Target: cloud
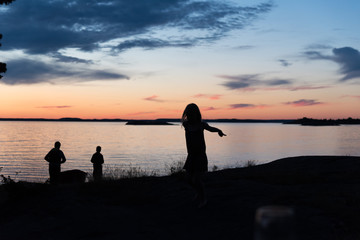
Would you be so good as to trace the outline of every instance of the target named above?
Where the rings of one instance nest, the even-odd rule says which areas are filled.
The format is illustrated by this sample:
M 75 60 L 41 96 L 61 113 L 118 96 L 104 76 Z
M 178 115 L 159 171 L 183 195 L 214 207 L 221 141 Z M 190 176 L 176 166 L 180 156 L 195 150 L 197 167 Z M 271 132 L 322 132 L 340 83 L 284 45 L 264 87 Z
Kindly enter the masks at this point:
M 312 86 L 307 85 L 303 86 L 300 86 L 287 88 L 291 91 L 307 90 L 313 90 L 322 89 L 331 88 L 331 86 Z
M 354 98 L 360 100 L 360 95 L 345 95 L 341 97 L 345 98 Z
M 152 95 L 152 96 L 144 98 L 143 99 L 143 100 L 157 102 L 164 102 L 164 100 L 160 100 L 158 96 L 156 95 Z
M 158 48 L 173 47 L 190 47 L 194 45 L 190 42 L 184 41 L 177 40 L 179 41 L 173 41 L 171 42 L 159 39 L 135 39 L 133 40 L 127 40 L 114 47 L 114 49 L 121 51 L 125 51 L 125 50 L 138 47 L 138 48 L 142 48 L 146 50 L 150 50 Z
M 253 104 L 247 104 L 241 103 L 239 104 L 232 104 L 230 105 L 231 109 L 237 109 L 242 108 L 240 109 L 245 108 L 254 108 L 257 106 Z
M 220 77 L 229 80 L 222 84 L 222 85 L 232 90 L 239 89 L 250 89 L 255 87 L 274 86 L 279 86 L 288 85 L 292 84 L 292 80 L 284 79 L 277 79 L 263 80 L 261 75 L 257 74 L 252 74 L 254 75 L 240 75 L 234 76 L 224 75 L 218 76 Z
M 212 111 L 217 110 L 217 108 L 211 107 L 205 107 L 200 109 L 202 110 L 200 111 Z
M 291 105 L 296 107 L 311 106 L 315 105 L 324 104 L 324 103 L 316 101 L 318 100 L 309 99 L 301 99 L 296 101 L 283 103 L 286 105 Z
M 330 86 L 303 85 L 297 86 L 292 86 L 294 81 L 289 79 L 271 79 L 267 80 L 263 79 L 262 74 L 255 74 L 251 75 L 239 75 L 235 76 L 223 75 L 217 76 L 221 78 L 228 79 L 225 83 L 221 84 L 231 90 L 237 90 L 246 91 L 250 92 L 258 90 L 267 91 L 271 91 L 286 90 L 291 91 L 310 90 L 314 90 L 321 89 L 330 88 Z
M 63 105 L 61 106 L 41 106 L 36 108 L 52 109 L 61 109 L 68 108 L 72 108 L 72 106 Z
M 269 105 L 261 104 L 256 105 L 256 104 L 240 103 L 236 104 L 230 104 L 229 107 L 230 105 L 230 110 L 243 109 L 248 109 L 261 108 L 265 108 L 269 107 Z
M 51 55 L 56 61 L 66 63 L 79 63 L 92 64 L 95 63 L 91 60 L 89 60 L 81 59 L 76 57 L 66 56 L 59 53 L 56 53 Z
M 64 80 L 60 80 L 66 78 L 69 81 L 82 81 L 105 80 L 120 80 L 129 79 L 129 77 L 125 75 L 111 72 L 112 71 L 75 68 L 58 64 L 53 64 L 49 63 L 39 60 L 34 60 L 23 58 L 15 60 L 11 60 L 7 62 L 8 70 L 5 77 L 0 80 L 0 82 L 11 85 L 20 84 L 31 84 L 45 82 L 56 83 Z
M 230 31 L 247 27 L 255 20 L 272 9 L 274 5 L 271 1 L 266 0 L 262 3 L 246 6 L 240 5 L 234 2 L 225 2 L 221 0 L 204 1 L 200 0 L 155 0 L 151 1 L 143 0 L 123 0 L 119 1 L 107 0 L 98 1 L 94 0 L 17 0 L 9 6 L 2 6 L 0 28 L 5 37 L 2 41 L 2 51 L 20 50 L 32 59 L 31 55 L 44 56 L 52 58 L 52 64 L 59 63 L 93 65 L 93 60 L 79 58 L 73 50 L 80 52 L 93 52 L 100 51 L 104 54 L 114 55 L 133 48 L 140 48 L 149 50 L 167 47 L 190 47 L 206 43 L 211 43 L 227 35 Z M 46 82 L 53 76 L 58 77 L 67 76 L 67 72 L 54 66 L 37 63 L 41 67 L 26 73 L 22 73 L 24 79 L 19 78 L 21 74 L 12 71 L 3 82 L 13 84 Z M 70 73 L 74 76 L 83 77 L 83 80 L 91 80 L 96 77 L 108 79 L 127 79 L 125 75 L 113 74 L 106 72 L 95 72 L 94 77 L 87 74 L 83 75 L 73 69 Z M 62 55 L 64 51 L 74 55 Z M 90 73 L 94 67 L 88 67 Z M 9 78 L 10 74 L 15 78 Z
M 354 48 L 348 47 L 343 47 L 341 48 L 334 48 L 332 51 L 333 55 L 325 55 L 318 51 L 307 51 L 304 53 L 307 58 L 311 60 L 327 60 L 332 61 L 336 63 L 340 66 L 339 73 L 344 76 L 339 81 L 344 82 L 352 79 L 356 79 L 360 78 L 360 52 Z
M 312 44 L 308 46 L 307 49 L 312 50 L 326 50 L 334 48 L 329 45 L 321 44 Z
M 280 62 L 281 65 L 285 67 L 287 67 L 291 65 L 293 65 L 288 61 L 283 59 L 279 59 L 278 62 Z
M 17 0 L 7 10 L 2 12 L 0 28 L 6 37 L 5 49 L 23 49 L 26 53 L 37 54 L 45 54 L 57 52 L 62 49 L 75 48 L 85 51 L 91 51 L 101 49 L 104 43 L 116 50 L 124 50 L 135 47 L 142 47 L 148 49 L 163 47 L 177 47 L 192 46 L 203 42 L 217 40 L 224 36 L 230 31 L 236 29 L 241 29 L 249 25 L 261 15 L 268 12 L 273 8 L 273 4 L 269 1 L 248 7 L 241 6 L 234 3 L 217 0 L 210 1 L 190 0 L 156 0 L 152 1 L 142 0 L 137 1 L 131 0 L 114 1 L 110 0 L 75 0 L 71 1 L 63 0 L 50 1 L 46 0 Z
M 233 49 L 242 50 L 247 50 L 255 48 L 255 46 L 249 45 L 241 45 L 243 46 L 238 46 Z
M 197 94 L 191 97 L 198 98 L 206 98 L 212 100 L 218 100 L 223 96 L 219 94 Z

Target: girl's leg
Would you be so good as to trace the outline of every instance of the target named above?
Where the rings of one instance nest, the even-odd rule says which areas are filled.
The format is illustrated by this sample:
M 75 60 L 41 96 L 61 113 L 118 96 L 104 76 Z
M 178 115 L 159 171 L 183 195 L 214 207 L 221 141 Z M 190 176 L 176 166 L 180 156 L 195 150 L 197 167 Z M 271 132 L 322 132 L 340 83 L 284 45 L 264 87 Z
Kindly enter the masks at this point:
M 202 181 L 203 173 L 201 172 L 197 172 L 193 174 L 192 179 L 193 186 L 197 193 L 198 198 L 199 202 L 199 206 L 198 207 L 200 208 L 206 205 L 207 201 L 203 180 Z
M 204 184 L 202 179 L 203 175 L 203 173 L 201 172 L 187 172 L 187 175 L 188 181 L 191 187 L 195 189 L 196 195 L 194 199 L 194 200 L 199 201 L 199 203 L 198 207 L 200 208 L 206 205 L 207 204 L 207 200 L 205 192 Z

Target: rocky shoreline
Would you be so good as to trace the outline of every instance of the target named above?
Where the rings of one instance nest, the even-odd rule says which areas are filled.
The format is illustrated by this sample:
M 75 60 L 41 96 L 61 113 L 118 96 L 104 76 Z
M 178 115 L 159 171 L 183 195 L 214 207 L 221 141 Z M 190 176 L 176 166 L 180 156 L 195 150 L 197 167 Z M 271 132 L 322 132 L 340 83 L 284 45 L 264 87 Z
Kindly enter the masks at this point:
M 93 183 L 52 186 L 46 184 L 24 183 L 7 184 L 0 186 L 0 196 L 1 212 L 0 227 L 1 239 L 165 239 L 253 239 L 255 210 L 262 206 L 271 205 L 289 206 L 294 209 L 296 222 L 296 234 L 299 239 L 360 239 L 360 231 L 358 225 L 360 221 L 360 157 L 340 156 L 303 156 L 277 160 L 266 164 L 244 168 L 227 169 L 208 173 L 205 178 L 205 184 L 209 201 L 207 206 L 201 209 L 192 201 L 194 192 L 187 185 L 184 174 L 162 177 L 148 177 Z

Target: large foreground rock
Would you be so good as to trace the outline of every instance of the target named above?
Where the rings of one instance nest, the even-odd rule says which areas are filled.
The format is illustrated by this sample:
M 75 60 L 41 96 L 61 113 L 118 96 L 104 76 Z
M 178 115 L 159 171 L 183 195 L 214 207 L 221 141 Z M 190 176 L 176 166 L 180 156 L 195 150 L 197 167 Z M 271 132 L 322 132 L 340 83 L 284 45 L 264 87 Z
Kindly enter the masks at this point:
M 282 205 L 291 207 L 295 210 L 296 224 L 296 232 L 299 239 L 329 240 L 342 239 L 360 239 L 360 158 L 344 156 L 305 156 L 278 160 L 267 164 L 246 168 L 231 169 L 208 173 L 205 182 L 209 202 L 205 208 L 201 209 L 192 201 L 194 193 L 187 184 L 182 174 L 170 177 L 152 177 L 93 183 L 52 186 L 41 184 L 15 184 L 15 186 L 3 186 L 1 192 L 6 192 L 9 198 L 1 203 L 0 235 L 1 239 L 125 239 L 237 239 L 252 240 L 254 229 L 254 213 L 259 207 L 267 205 Z

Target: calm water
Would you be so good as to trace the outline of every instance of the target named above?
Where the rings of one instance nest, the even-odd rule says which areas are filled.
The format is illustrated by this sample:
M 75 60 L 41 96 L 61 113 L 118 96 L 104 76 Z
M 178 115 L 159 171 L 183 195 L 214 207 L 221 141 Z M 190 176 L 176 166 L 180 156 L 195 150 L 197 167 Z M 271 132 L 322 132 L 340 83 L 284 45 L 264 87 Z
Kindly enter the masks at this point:
M 55 141 L 61 141 L 63 150 L 68 161 L 62 165 L 62 170 L 79 169 L 90 172 L 92 168 L 90 159 L 97 145 L 102 146 L 106 168 L 126 168 L 130 166 L 150 171 L 155 170 L 163 174 L 166 168 L 165 166 L 185 159 L 186 154 L 184 130 L 180 125 L 166 126 L 128 126 L 123 123 L 89 122 L 0 122 L 0 167 L 2 167 L 0 174 L 9 175 L 15 180 L 43 181 L 48 177 L 47 166 L 43 156 L 52 148 Z M 285 125 L 273 123 L 212 123 L 211 125 L 222 129 L 228 136 L 221 138 L 216 134 L 207 132 L 205 134 L 210 169 L 215 165 L 220 168 L 240 166 L 252 159 L 259 164 L 285 157 L 303 155 L 360 155 L 360 126 L 339 126 L 309 127 L 294 125 Z

